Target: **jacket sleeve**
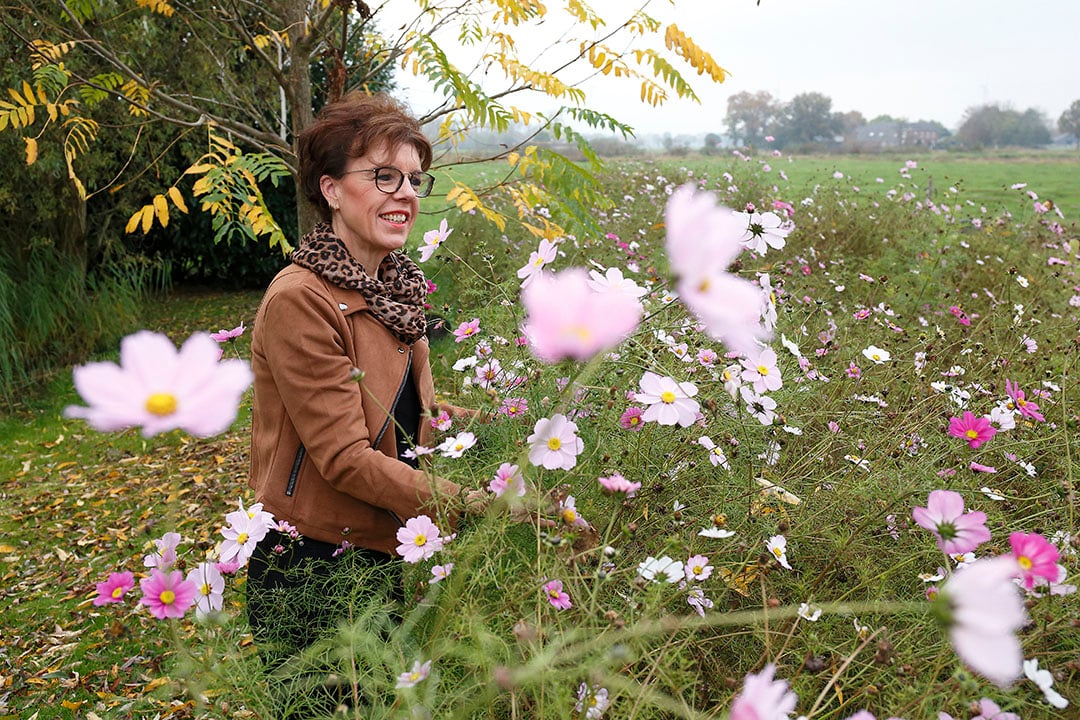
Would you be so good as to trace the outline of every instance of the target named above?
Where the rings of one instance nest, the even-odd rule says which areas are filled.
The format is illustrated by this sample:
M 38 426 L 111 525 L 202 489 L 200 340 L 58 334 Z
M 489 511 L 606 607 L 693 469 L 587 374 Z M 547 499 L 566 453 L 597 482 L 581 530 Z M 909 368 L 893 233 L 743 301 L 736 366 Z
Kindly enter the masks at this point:
M 319 475 L 334 488 L 371 505 L 393 511 L 401 521 L 432 510 L 436 496 L 455 495 L 460 488 L 454 483 L 430 476 L 373 448 L 363 408 L 360 385 L 351 377 L 352 366 L 345 345 L 347 341 L 337 327 L 341 320 L 330 300 L 304 285 L 287 288 L 268 299 L 262 320 L 266 361 L 285 409 Z

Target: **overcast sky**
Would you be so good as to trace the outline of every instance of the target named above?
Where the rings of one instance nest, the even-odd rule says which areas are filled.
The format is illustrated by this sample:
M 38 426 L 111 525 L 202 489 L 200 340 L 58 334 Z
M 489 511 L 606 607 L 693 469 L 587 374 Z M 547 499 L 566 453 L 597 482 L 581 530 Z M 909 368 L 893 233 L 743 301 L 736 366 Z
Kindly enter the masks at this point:
M 665 23 L 675 22 L 731 74 L 723 84 L 715 85 L 685 69 L 702 103 L 672 100 L 658 109 L 639 103 L 636 88 L 604 77 L 585 85 L 589 105 L 634 126 L 638 134 L 722 132 L 728 97 L 741 91 L 765 91 L 784 101 L 801 92 L 818 91 L 832 98 L 834 111 L 858 110 L 869 119 L 882 113 L 913 120 L 936 120 L 951 128 L 958 127 L 966 107 L 997 101 L 1023 111 L 1032 106 L 1047 114 L 1056 132 L 1056 119 L 1080 94 L 1080 0 L 762 0 L 759 7 L 754 0 L 679 0 L 674 11 L 666 0 L 653 0 L 647 11 Z M 536 41 L 546 45 L 565 26 L 562 0 L 546 0 L 551 18 L 539 32 L 512 34 L 520 44 Z M 415 112 L 429 110 L 433 97 L 404 73 L 398 78 Z M 641 3 L 627 0 L 593 0 L 589 3 L 606 19 L 627 14 Z M 454 44 L 450 39 L 438 36 L 439 43 Z

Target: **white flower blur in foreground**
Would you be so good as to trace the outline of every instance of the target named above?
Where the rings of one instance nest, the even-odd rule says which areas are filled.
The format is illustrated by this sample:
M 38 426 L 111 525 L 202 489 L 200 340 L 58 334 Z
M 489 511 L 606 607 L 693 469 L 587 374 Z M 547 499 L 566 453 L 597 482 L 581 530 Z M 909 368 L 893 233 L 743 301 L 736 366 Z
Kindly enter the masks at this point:
M 696 192 L 693 185 L 688 184 L 677 189 L 668 201 L 665 212 L 666 247 L 670 265 L 677 278 L 675 290 L 689 310 L 702 322 L 708 334 L 739 353 L 748 354 L 756 351 L 756 341 L 767 339 L 770 335 L 760 323 L 761 300 L 759 287 L 751 281 L 731 275 L 726 269 L 743 249 L 740 240 L 747 231 L 746 217 L 716 204 L 713 194 Z
M 668 556 L 657 558 L 650 556 L 638 565 L 638 574 L 645 579 L 655 583 L 665 582 L 674 584 L 682 580 L 684 575 L 684 567 L 682 562 L 674 560 Z
M 540 466 L 550 470 L 557 469 L 570 470 L 576 465 L 576 457 L 583 451 L 584 443 L 576 434 L 577 425 L 560 412 L 549 418 L 543 418 L 537 421 L 534 427 L 534 432 L 526 439 L 529 446 L 529 460 L 535 466 Z
M 695 384 L 688 382 L 679 383 L 670 377 L 662 377 L 650 371 L 646 371 L 640 381 L 640 389 L 635 394 L 635 401 L 649 406 L 642 415 L 643 422 L 656 422 L 661 425 L 679 425 L 686 428 L 697 420 L 700 405 L 691 398 L 699 392 Z
M 599 291 L 590 286 L 588 275 L 583 268 L 570 268 L 559 273 L 538 275 L 522 290 L 521 299 L 527 314 L 523 330 L 535 355 L 544 362 L 554 362 L 564 359 L 586 360 L 601 352 L 615 347 L 635 331 L 639 324 L 643 309 L 638 299 L 629 293 Z
M 66 417 L 83 418 L 98 431 L 106 432 L 141 426 L 144 437 L 179 428 L 195 436 L 206 437 L 221 433 L 234 422 L 242 395 L 252 383 L 252 373 L 246 362 L 238 359 L 219 360 L 220 347 L 208 334 L 198 333 L 191 336 L 179 350 L 165 335 L 142 330 L 121 340 L 120 365 L 110 362 L 93 362 L 75 368 L 73 372 L 75 388 L 88 406 L 68 406 L 64 412 Z
M 790 691 L 787 681 L 773 679 L 776 667 L 769 663 L 760 673 L 747 675 L 742 692 L 734 699 L 729 716 L 729 720 L 786 720 L 794 711 L 798 696 Z
M 939 596 L 946 604 L 952 644 L 960 658 L 973 670 L 1001 687 L 1008 687 L 1022 672 L 1022 649 L 1015 633 L 1027 623 L 1027 617 L 1019 589 L 1012 581 L 1016 568 L 1015 560 L 1008 555 L 975 561 L 954 574 L 944 585 Z

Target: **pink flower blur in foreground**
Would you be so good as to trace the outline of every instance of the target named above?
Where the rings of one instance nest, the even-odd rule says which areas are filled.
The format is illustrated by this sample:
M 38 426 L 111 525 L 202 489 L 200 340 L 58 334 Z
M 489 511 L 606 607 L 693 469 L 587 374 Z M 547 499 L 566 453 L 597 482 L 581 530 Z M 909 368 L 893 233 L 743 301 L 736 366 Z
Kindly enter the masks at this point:
M 976 561 L 953 575 L 942 588 L 940 596 L 946 604 L 952 644 L 960 658 L 973 670 L 1001 687 L 1006 687 L 1021 675 L 1023 658 L 1021 645 L 1015 633 L 1027 623 L 1022 596 L 1012 580 L 1016 572 L 1016 562 L 1012 557 L 1003 556 Z
M 193 334 L 178 350 L 165 335 L 142 330 L 121 340 L 120 365 L 110 362 L 96 362 L 77 367 L 73 371 L 75 388 L 88 406 L 67 406 L 65 416 L 85 419 L 96 430 L 105 432 L 140 426 L 145 437 L 178 428 L 197 436 L 205 437 L 221 433 L 234 422 L 242 395 L 252 382 L 252 374 L 246 362 L 236 359 L 219 361 L 220 350 L 217 343 L 204 333 Z
M 964 513 L 964 501 L 961 495 L 953 491 L 935 490 L 929 494 L 927 507 L 914 507 L 912 515 L 917 524 L 936 535 L 938 547 L 945 553 L 950 555 L 967 553 L 990 539 L 991 535 L 986 526 L 986 516 L 984 512 L 973 511 Z
M 176 570 L 164 573 L 155 568 L 150 575 L 139 583 L 143 596 L 140 600 L 141 604 L 148 607 L 151 614 L 158 619 L 182 617 L 196 602 L 199 590 L 195 583 L 185 580 L 182 571 Z
M 769 663 L 760 673 L 747 675 L 742 692 L 734 699 L 729 716 L 729 720 L 779 720 L 788 718 L 795 709 L 797 697 L 789 688 L 788 683 L 783 680 L 774 680 L 775 666 Z
M 672 195 L 665 209 L 666 247 L 670 265 L 677 278 L 676 289 L 682 302 L 704 325 L 708 334 L 739 353 L 751 354 L 757 351 L 756 341 L 767 339 L 768 333 L 760 322 L 761 299 L 758 287 L 750 281 L 731 274 L 726 270 L 742 250 L 740 241 L 747 229 L 746 217 L 716 203 L 712 194 L 697 192 L 692 184 L 681 186 Z
M 444 541 L 437 527 L 426 514 L 407 520 L 404 527 L 398 528 L 396 538 L 400 544 L 396 549 L 397 553 L 402 556 L 404 561 L 408 563 L 416 563 L 429 558 L 442 549 Z
M 962 439 L 968 442 L 970 448 L 975 449 L 991 439 L 997 433 L 997 429 L 986 418 L 977 416 L 966 410 L 960 418 L 954 417 L 950 418 L 948 435 Z
M 582 268 L 571 268 L 554 275 L 540 274 L 522 290 L 521 299 L 527 314 L 523 330 L 535 355 L 541 360 L 549 363 L 565 359 L 586 360 L 601 352 L 615 347 L 635 331 L 640 321 L 643 309 L 636 297 L 624 292 L 599 291 L 590 286 L 588 274 Z
M 1057 582 L 1058 572 L 1057 564 L 1060 554 L 1056 546 L 1037 533 L 1028 534 L 1017 532 L 1012 532 L 1009 537 L 1013 557 L 1017 564 L 1017 576 L 1021 578 L 1025 588 L 1031 590 L 1039 577 L 1049 582 Z

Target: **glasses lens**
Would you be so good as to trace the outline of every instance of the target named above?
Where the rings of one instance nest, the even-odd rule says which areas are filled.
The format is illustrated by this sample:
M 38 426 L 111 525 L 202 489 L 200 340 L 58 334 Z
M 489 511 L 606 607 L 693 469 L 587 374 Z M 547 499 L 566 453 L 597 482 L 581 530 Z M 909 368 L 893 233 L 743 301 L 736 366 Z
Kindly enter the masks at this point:
M 428 196 L 432 190 L 434 181 L 434 177 L 428 173 L 414 173 L 409 175 L 409 180 L 417 196 L 422 198 Z
M 374 175 L 377 189 L 384 193 L 391 194 L 395 193 L 401 185 L 403 181 L 403 174 L 395 168 L 389 167 L 375 168 Z

